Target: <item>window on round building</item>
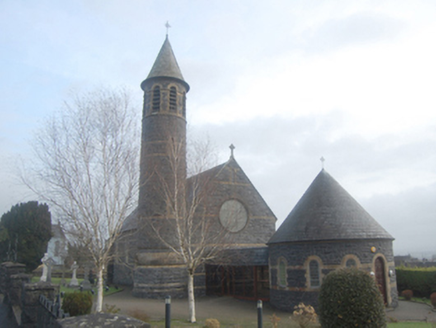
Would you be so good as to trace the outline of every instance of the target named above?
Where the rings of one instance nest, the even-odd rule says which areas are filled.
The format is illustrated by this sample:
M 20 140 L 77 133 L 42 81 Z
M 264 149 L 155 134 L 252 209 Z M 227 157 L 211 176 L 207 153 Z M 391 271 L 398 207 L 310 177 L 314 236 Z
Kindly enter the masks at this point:
M 282 257 L 280 260 L 279 258 L 278 269 L 278 284 L 283 287 L 287 286 L 286 267 L 286 262 Z
M 357 267 L 356 261 L 353 259 L 349 259 L 346 261 L 346 265 L 345 266 L 349 268 L 352 267 Z
M 169 107 L 170 111 L 175 112 L 176 112 L 177 108 L 177 91 L 176 87 L 172 86 L 173 87 L 170 87 Z
M 321 283 L 320 276 L 320 267 L 318 261 L 314 260 L 311 260 L 309 263 L 309 273 L 310 283 L 310 287 L 314 288 L 315 287 L 320 287 Z
M 186 94 L 187 93 L 183 92 L 183 98 L 182 102 L 183 100 L 182 107 L 182 113 L 183 117 L 186 117 Z
M 155 86 L 153 89 L 152 106 L 152 112 L 158 112 L 160 108 L 160 104 L 161 96 L 160 88 L 159 86 Z

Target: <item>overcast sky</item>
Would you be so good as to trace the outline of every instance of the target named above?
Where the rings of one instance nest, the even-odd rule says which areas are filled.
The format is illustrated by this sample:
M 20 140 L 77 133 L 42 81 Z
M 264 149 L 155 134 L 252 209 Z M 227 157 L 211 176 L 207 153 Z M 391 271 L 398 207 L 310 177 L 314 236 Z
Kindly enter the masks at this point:
M 73 90 L 88 90 L 100 86 L 125 86 L 132 89 L 140 112 L 142 92 L 139 86 L 148 74 L 165 37 L 165 21 L 170 22 L 169 38 L 185 79 L 191 86 L 187 102 L 189 126 L 195 136 L 208 134 L 218 151 L 220 163 L 226 161 L 230 155 L 229 144 L 234 143 L 236 159 L 278 218 L 278 225 L 283 221 L 321 169 L 320 157 L 325 157 L 325 169 L 395 238 L 394 248 L 397 255 L 412 253 L 418 256 L 436 254 L 436 0 L 391 1 L 249 0 L 168 1 L 128 0 L 36 1 L 0 0 L 0 212 L 4 213 L 14 204 L 31 199 L 28 192 L 17 184 L 10 173 L 17 155 L 27 156 L 33 132 L 47 116 L 57 110 Z

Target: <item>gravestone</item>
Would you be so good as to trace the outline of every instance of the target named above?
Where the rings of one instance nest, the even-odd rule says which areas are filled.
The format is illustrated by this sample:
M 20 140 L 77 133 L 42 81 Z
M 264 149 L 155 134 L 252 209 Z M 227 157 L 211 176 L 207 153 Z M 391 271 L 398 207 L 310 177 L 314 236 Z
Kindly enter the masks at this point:
M 49 258 L 48 253 L 45 253 L 43 259 L 42 257 L 41 261 L 43 264 L 43 268 L 42 275 L 40 279 L 41 282 L 46 282 L 47 280 L 47 274 L 48 269 L 46 265 L 46 262 Z
M 84 279 L 81 284 L 82 291 L 83 290 L 91 290 L 91 284 L 89 280 L 89 273 L 91 269 L 91 267 L 89 264 L 85 266 L 84 271 Z
M 73 270 L 72 277 L 72 278 L 69 284 L 70 287 L 78 287 L 79 285 L 76 275 L 77 270 L 79 267 L 76 262 L 75 260 L 72 266 L 71 267 L 72 272 Z
M 46 282 L 51 283 L 51 277 L 53 266 L 55 265 L 55 261 L 51 258 L 48 258 L 44 263 L 47 268 L 47 271 Z

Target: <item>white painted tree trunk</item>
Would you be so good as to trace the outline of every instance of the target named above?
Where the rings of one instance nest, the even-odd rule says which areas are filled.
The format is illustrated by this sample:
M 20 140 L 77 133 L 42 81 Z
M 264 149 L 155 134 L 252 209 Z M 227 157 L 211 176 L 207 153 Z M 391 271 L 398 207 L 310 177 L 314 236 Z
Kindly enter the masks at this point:
M 195 303 L 194 286 L 194 272 L 192 272 L 188 271 L 188 298 L 189 312 L 190 320 L 191 324 L 196 322 Z
M 103 290 L 104 292 L 103 285 L 103 268 L 98 268 L 97 289 L 97 295 L 96 310 L 97 314 L 98 312 L 102 312 L 103 300 Z

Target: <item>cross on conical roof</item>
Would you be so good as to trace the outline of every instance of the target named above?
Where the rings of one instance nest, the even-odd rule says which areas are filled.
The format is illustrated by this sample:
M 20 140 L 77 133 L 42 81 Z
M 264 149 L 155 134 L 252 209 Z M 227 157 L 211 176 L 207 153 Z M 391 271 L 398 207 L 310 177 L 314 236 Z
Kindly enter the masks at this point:
M 270 240 L 268 244 L 277 243 L 312 241 L 342 240 L 365 239 L 394 239 L 387 231 L 382 228 L 376 220 L 372 218 L 354 198 L 333 178 L 323 168 L 294 208 Z

